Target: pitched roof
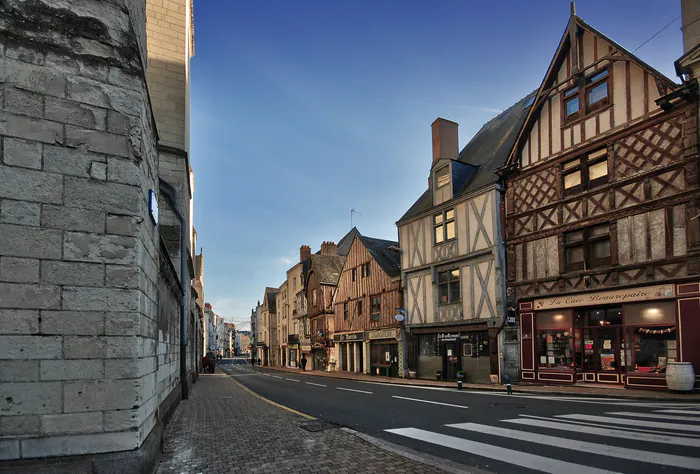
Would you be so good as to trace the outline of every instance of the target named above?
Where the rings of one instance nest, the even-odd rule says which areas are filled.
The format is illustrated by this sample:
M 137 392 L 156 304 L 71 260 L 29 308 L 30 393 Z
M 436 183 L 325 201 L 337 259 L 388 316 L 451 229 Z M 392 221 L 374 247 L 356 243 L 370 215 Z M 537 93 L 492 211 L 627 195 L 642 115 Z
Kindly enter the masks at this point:
M 392 250 L 389 247 L 393 246 L 398 248 L 399 243 L 395 241 L 384 240 L 358 235 L 360 240 L 367 249 L 372 257 L 379 265 L 386 274 L 392 279 L 400 276 L 400 255 L 398 251 Z
M 321 255 L 317 255 L 315 254 L 310 257 L 311 263 L 310 261 L 309 271 L 314 271 L 317 275 L 318 280 L 322 284 L 337 285 L 343 266 L 345 260 L 345 256 Z
M 526 113 L 531 104 L 530 99 L 534 98 L 534 91 L 485 124 L 461 151 L 458 157 L 457 161 L 475 166 L 477 169 L 463 187 L 454 194 L 453 198 L 457 198 L 462 195 L 497 181 L 498 177 L 495 172 L 499 168 L 505 163 L 525 119 Z M 432 189 L 428 188 L 400 219 L 398 223 L 402 222 L 433 207 Z
M 265 297 L 267 300 L 269 312 L 276 312 L 276 295 L 280 292 L 279 288 L 266 287 L 265 292 Z
M 338 243 L 338 255 L 344 256 L 348 256 L 354 237 L 357 235 L 361 235 L 357 227 L 353 227 Z

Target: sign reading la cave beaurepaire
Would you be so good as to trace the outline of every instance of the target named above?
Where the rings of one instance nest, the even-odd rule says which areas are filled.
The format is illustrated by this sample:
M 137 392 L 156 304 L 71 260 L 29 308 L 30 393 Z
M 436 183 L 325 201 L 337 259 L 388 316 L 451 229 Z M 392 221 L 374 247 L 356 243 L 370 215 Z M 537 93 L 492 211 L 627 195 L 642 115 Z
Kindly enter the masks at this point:
M 652 286 L 584 294 L 578 294 L 558 297 L 538 299 L 534 301 L 534 310 L 542 310 L 573 307 L 607 304 L 612 304 L 643 301 L 675 297 L 673 285 L 660 285 L 658 286 Z

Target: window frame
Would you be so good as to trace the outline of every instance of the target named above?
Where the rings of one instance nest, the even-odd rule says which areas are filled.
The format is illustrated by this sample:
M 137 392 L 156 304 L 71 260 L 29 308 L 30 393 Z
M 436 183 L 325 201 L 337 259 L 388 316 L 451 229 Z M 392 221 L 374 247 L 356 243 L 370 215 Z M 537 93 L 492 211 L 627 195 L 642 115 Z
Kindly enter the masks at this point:
M 568 161 L 563 161 L 560 165 L 560 175 L 562 190 L 562 197 L 566 198 L 607 185 L 609 182 L 610 173 L 609 160 L 607 146 L 584 154 Z M 590 179 L 590 169 L 595 166 L 606 162 L 606 173 L 604 177 L 597 178 L 593 180 Z M 580 184 L 570 188 L 566 188 L 566 177 L 577 172 L 580 173 Z
M 344 302 L 343 316 L 343 320 L 346 321 L 348 320 L 349 314 L 349 304 L 347 301 L 345 304 Z
M 448 186 L 451 182 L 450 166 L 448 165 L 447 165 L 442 167 L 435 171 L 435 183 L 436 189 L 439 189 L 445 186 Z M 447 177 L 447 179 L 441 186 L 440 182 L 440 178 L 439 173 L 444 172 Z
M 563 245 L 564 257 L 564 273 L 578 272 L 607 267 L 613 264 L 612 256 L 611 237 L 610 225 L 604 223 L 568 232 L 563 235 L 564 239 Z M 583 258 L 582 267 L 572 267 L 568 257 L 568 251 L 574 248 L 582 248 L 583 252 Z M 607 242 L 610 251 L 608 256 L 604 258 L 594 260 L 592 249 L 594 245 L 601 242 Z M 592 231 L 597 228 L 603 227 L 607 226 L 608 230 L 606 234 L 594 235 Z M 567 242 L 567 237 L 580 232 L 582 235 L 581 239 L 569 242 Z
M 362 299 L 360 299 L 357 301 L 356 308 L 358 317 L 362 316 L 362 312 L 363 308 Z
M 356 280 L 356 268 L 352 268 L 354 269 L 351 269 L 351 276 L 352 282 L 355 282 Z
M 611 98 L 612 90 L 610 78 L 612 77 L 612 70 L 610 66 L 605 66 L 579 78 L 575 85 L 566 88 L 560 94 L 562 124 L 562 128 L 583 119 L 591 114 L 602 110 L 613 104 Z M 589 103 L 590 93 L 595 89 L 602 84 L 606 84 L 607 93 L 604 98 L 593 103 Z M 578 100 L 578 109 L 575 113 L 567 114 L 567 104 L 574 100 Z M 591 80 L 602 74 L 603 76 L 595 80 Z
M 381 313 L 381 294 L 377 294 L 370 297 L 370 316 L 371 320 L 375 321 L 379 321 Z M 375 298 L 376 300 L 376 312 L 375 309 Z
M 433 215 L 433 241 L 434 245 L 441 245 L 456 240 L 457 236 L 456 221 L 456 207 L 443 210 L 439 213 Z M 447 239 L 448 235 L 447 230 L 448 224 L 452 224 L 454 231 L 454 237 Z M 442 234 L 442 240 L 438 242 L 437 235 L 438 237 L 438 228 Z M 447 214 L 452 211 L 452 217 L 448 219 Z M 438 217 L 442 220 L 438 223 L 436 221 Z
M 362 278 L 366 278 L 370 276 L 370 262 L 366 262 L 366 263 L 361 264 L 361 276 Z
M 461 272 L 459 268 L 445 269 L 447 270 L 438 271 L 438 305 L 444 305 L 455 304 L 461 302 Z M 452 290 L 452 283 L 457 282 L 457 296 L 455 300 Z M 444 288 L 442 287 L 447 287 L 447 301 L 442 302 L 442 299 Z M 443 283 L 439 275 L 447 274 L 447 280 Z M 453 279 L 452 274 L 456 271 L 457 273 L 457 277 Z

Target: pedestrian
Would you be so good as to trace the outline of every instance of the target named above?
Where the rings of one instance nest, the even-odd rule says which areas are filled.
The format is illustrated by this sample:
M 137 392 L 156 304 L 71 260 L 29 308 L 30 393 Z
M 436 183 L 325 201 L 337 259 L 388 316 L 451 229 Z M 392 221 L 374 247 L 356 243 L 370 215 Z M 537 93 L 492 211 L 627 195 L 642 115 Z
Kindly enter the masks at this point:
M 258 366 L 259 366 L 263 365 L 260 363 L 262 362 L 260 358 L 257 359 Z
M 307 360 L 304 355 L 301 360 L 301 365 L 302 371 L 304 371 L 306 370 Z
M 251 362 L 251 366 L 255 366 L 255 360 L 253 356 L 252 355 L 250 360 Z

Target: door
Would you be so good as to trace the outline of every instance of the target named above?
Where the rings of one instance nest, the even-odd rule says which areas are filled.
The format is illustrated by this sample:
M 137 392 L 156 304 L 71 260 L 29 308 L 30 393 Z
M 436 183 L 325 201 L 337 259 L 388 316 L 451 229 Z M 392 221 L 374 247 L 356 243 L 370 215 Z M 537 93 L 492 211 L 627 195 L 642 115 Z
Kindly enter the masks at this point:
M 517 328 L 509 328 L 504 330 L 503 343 L 503 377 L 508 376 L 511 383 L 515 383 L 519 382 L 520 376 L 520 353 L 519 332 Z
M 457 373 L 460 369 L 459 364 L 459 355 L 456 342 L 445 342 L 444 345 L 444 357 L 443 364 L 444 366 L 443 371 L 445 379 L 449 379 L 453 380 L 457 378 Z

